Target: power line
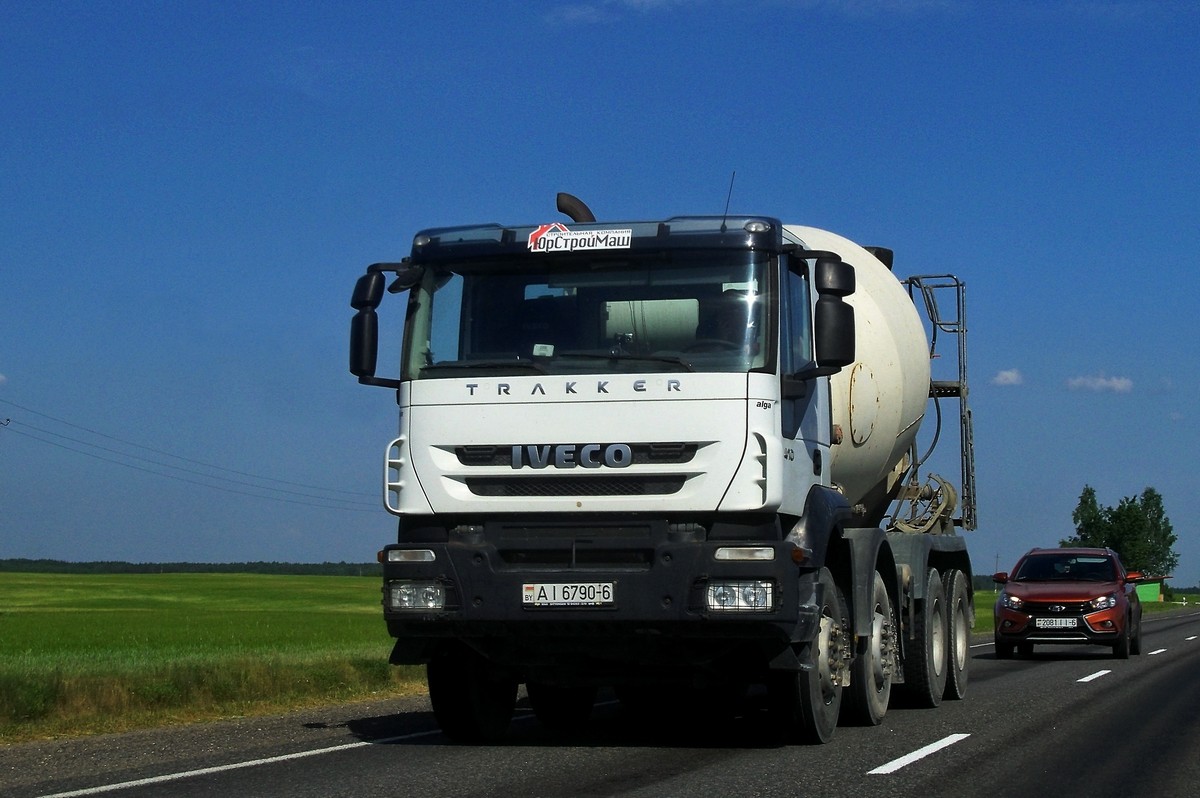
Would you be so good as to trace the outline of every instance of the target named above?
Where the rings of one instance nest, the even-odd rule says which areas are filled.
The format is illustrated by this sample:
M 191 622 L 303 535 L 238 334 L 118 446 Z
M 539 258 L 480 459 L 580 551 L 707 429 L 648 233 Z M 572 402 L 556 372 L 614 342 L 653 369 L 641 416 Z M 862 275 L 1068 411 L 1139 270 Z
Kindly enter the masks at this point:
M 359 512 L 378 512 L 378 504 L 364 501 L 360 498 L 341 498 L 337 496 L 320 495 L 261 484 L 205 472 L 126 452 L 6 418 L 0 424 L 0 428 L 36 441 L 105 462 L 199 486 L 250 497 L 318 508 Z M 370 497 L 367 493 L 326 488 L 298 483 L 226 468 L 121 439 L 0 399 L 2 403 L 123 445 L 162 455 L 217 471 L 257 480 L 352 497 Z M 232 487 L 170 473 L 160 468 L 226 483 Z M 128 460 L 141 461 L 157 468 L 139 465 Z M 117 459 L 96 453 L 97 451 L 115 455 Z M 52 436 L 60 441 L 51 440 L 40 435 Z
M 364 497 L 374 497 L 376 494 L 338 489 L 333 489 L 285 480 L 236 470 L 179 455 L 172 452 L 143 445 L 72 423 L 1 398 L 1 403 L 81 431 L 134 448 L 173 458 L 215 470 L 260 480 L 315 490 Z M 85 445 L 100 448 L 97 444 L 81 442 Z M 119 453 L 123 456 L 135 457 L 124 453 Z M 11 419 L 6 419 L 6 425 Z
M 13 433 L 92 458 L 127 468 L 216 490 L 263 499 L 305 506 L 356 512 L 377 512 L 378 508 L 342 506 L 290 499 L 284 497 L 246 491 L 203 482 L 147 468 L 67 446 L 63 444 L 41 438 L 18 429 L 12 429 L 10 425 L 4 425 Z M 345 501 L 347 500 L 330 499 L 327 501 Z M 309 497 L 320 499 L 321 497 Z

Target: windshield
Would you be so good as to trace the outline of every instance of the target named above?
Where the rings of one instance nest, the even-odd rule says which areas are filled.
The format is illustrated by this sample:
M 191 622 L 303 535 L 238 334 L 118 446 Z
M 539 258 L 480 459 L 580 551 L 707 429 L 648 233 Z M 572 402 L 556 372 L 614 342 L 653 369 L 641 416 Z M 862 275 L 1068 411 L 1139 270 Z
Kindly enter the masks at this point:
M 771 257 L 758 252 L 721 250 L 700 252 L 679 251 L 620 257 L 579 256 L 555 258 L 534 257 L 498 262 L 473 262 L 446 269 L 430 268 L 410 297 L 403 371 L 406 379 L 431 379 L 481 375 L 683 372 L 742 372 L 767 366 L 768 350 L 764 308 L 768 307 L 766 267 Z
M 1116 577 L 1114 566 L 1109 558 L 1101 556 L 1038 555 L 1029 557 L 1022 563 L 1014 578 L 1018 581 L 1114 581 Z

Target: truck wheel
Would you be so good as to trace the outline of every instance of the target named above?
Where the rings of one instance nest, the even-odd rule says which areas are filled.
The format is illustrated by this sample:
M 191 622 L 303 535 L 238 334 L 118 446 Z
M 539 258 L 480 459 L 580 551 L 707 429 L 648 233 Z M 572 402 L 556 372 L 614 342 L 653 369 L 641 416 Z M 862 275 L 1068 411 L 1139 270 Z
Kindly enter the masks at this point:
M 518 685 L 516 681 L 501 674 L 481 656 L 465 646 L 452 646 L 439 653 L 427 664 L 427 681 L 430 698 L 436 719 L 444 734 L 455 742 L 468 743 L 494 742 L 502 738 L 508 729 L 514 710 Z
M 847 654 L 849 624 L 844 600 L 828 569 L 823 568 L 818 575 L 822 604 L 820 612 L 820 624 L 812 655 L 813 669 L 794 672 L 773 672 L 768 679 L 769 711 L 776 729 L 786 739 L 794 739 L 807 744 L 822 744 L 831 740 L 836 729 L 842 702 L 843 673 Z
M 970 653 L 970 637 L 973 623 L 971 602 L 966 575 L 962 570 L 953 569 L 943 578 L 949 615 L 948 636 L 949 670 L 944 698 L 955 700 L 964 698 L 966 694 Z
M 893 670 L 896 658 L 896 626 L 892 603 L 881 574 L 876 570 L 871 599 L 873 616 L 871 632 L 865 651 L 859 651 L 851 666 L 851 680 L 848 698 L 848 721 L 858 725 L 878 725 L 886 713 L 891 693 Z
M 930 708 L 939 706 L 946 689 L 948 674 L 948 631 L 947 610 L 943 585 L 940 573 L 934 568 L 929 568 L 926 575 L 925 597 L 920 603 L 916 611 L 913 626 L 913 633 L 904 662 L 905 680 L 903 690 L 919 707 Z
M 529 682 L 526 686 L 531 708 L 540 722 L 549 729 L 560 731 L 574 731 L 585 725 L 591 715 L 597 695 L 597 689 L 593 687 L 562 687 L 536 682 Z

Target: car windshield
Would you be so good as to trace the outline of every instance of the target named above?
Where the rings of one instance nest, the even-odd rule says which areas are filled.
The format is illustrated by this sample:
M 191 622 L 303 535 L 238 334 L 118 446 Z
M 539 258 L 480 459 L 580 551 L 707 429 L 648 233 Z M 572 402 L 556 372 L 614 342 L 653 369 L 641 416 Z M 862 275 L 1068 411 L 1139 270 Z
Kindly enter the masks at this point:
M 1110 558 L 1098 555 L 1078 555 L 1047 554 L 1029 556 L 1022 563 L 1014 576 L 1015 581 L 1092 581 L 1101 582 L 1114 581 L 1116 577 L 1116 570 Z
M 765 308 L 769 307 L 767 271 L 771 256 L 753 251 L 683 251 L 647 255 L 546 257 L 470 262 L 433 268 L 410 298 L 404 372 L 407 379 L 440 379 L 479 375 L 683 372 L 740 372 L 769 367 Z

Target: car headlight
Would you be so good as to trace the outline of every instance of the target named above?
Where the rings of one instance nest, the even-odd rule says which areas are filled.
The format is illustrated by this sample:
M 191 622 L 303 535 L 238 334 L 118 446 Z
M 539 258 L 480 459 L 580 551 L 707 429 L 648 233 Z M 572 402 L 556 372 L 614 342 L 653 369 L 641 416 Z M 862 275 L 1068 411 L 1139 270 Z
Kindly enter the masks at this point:
M 1100 610 L 1109 609 L 1117 606 L 1117 594 L 1111 594 L 1093 599 L 1088 603 L 1092 610 Z
M 1017 610 L 1021 609 L 1024 603 L 1023 600 L 1006 592 L 1001 592 L 1000 599 L 1001 606 L 1008 609 Z

